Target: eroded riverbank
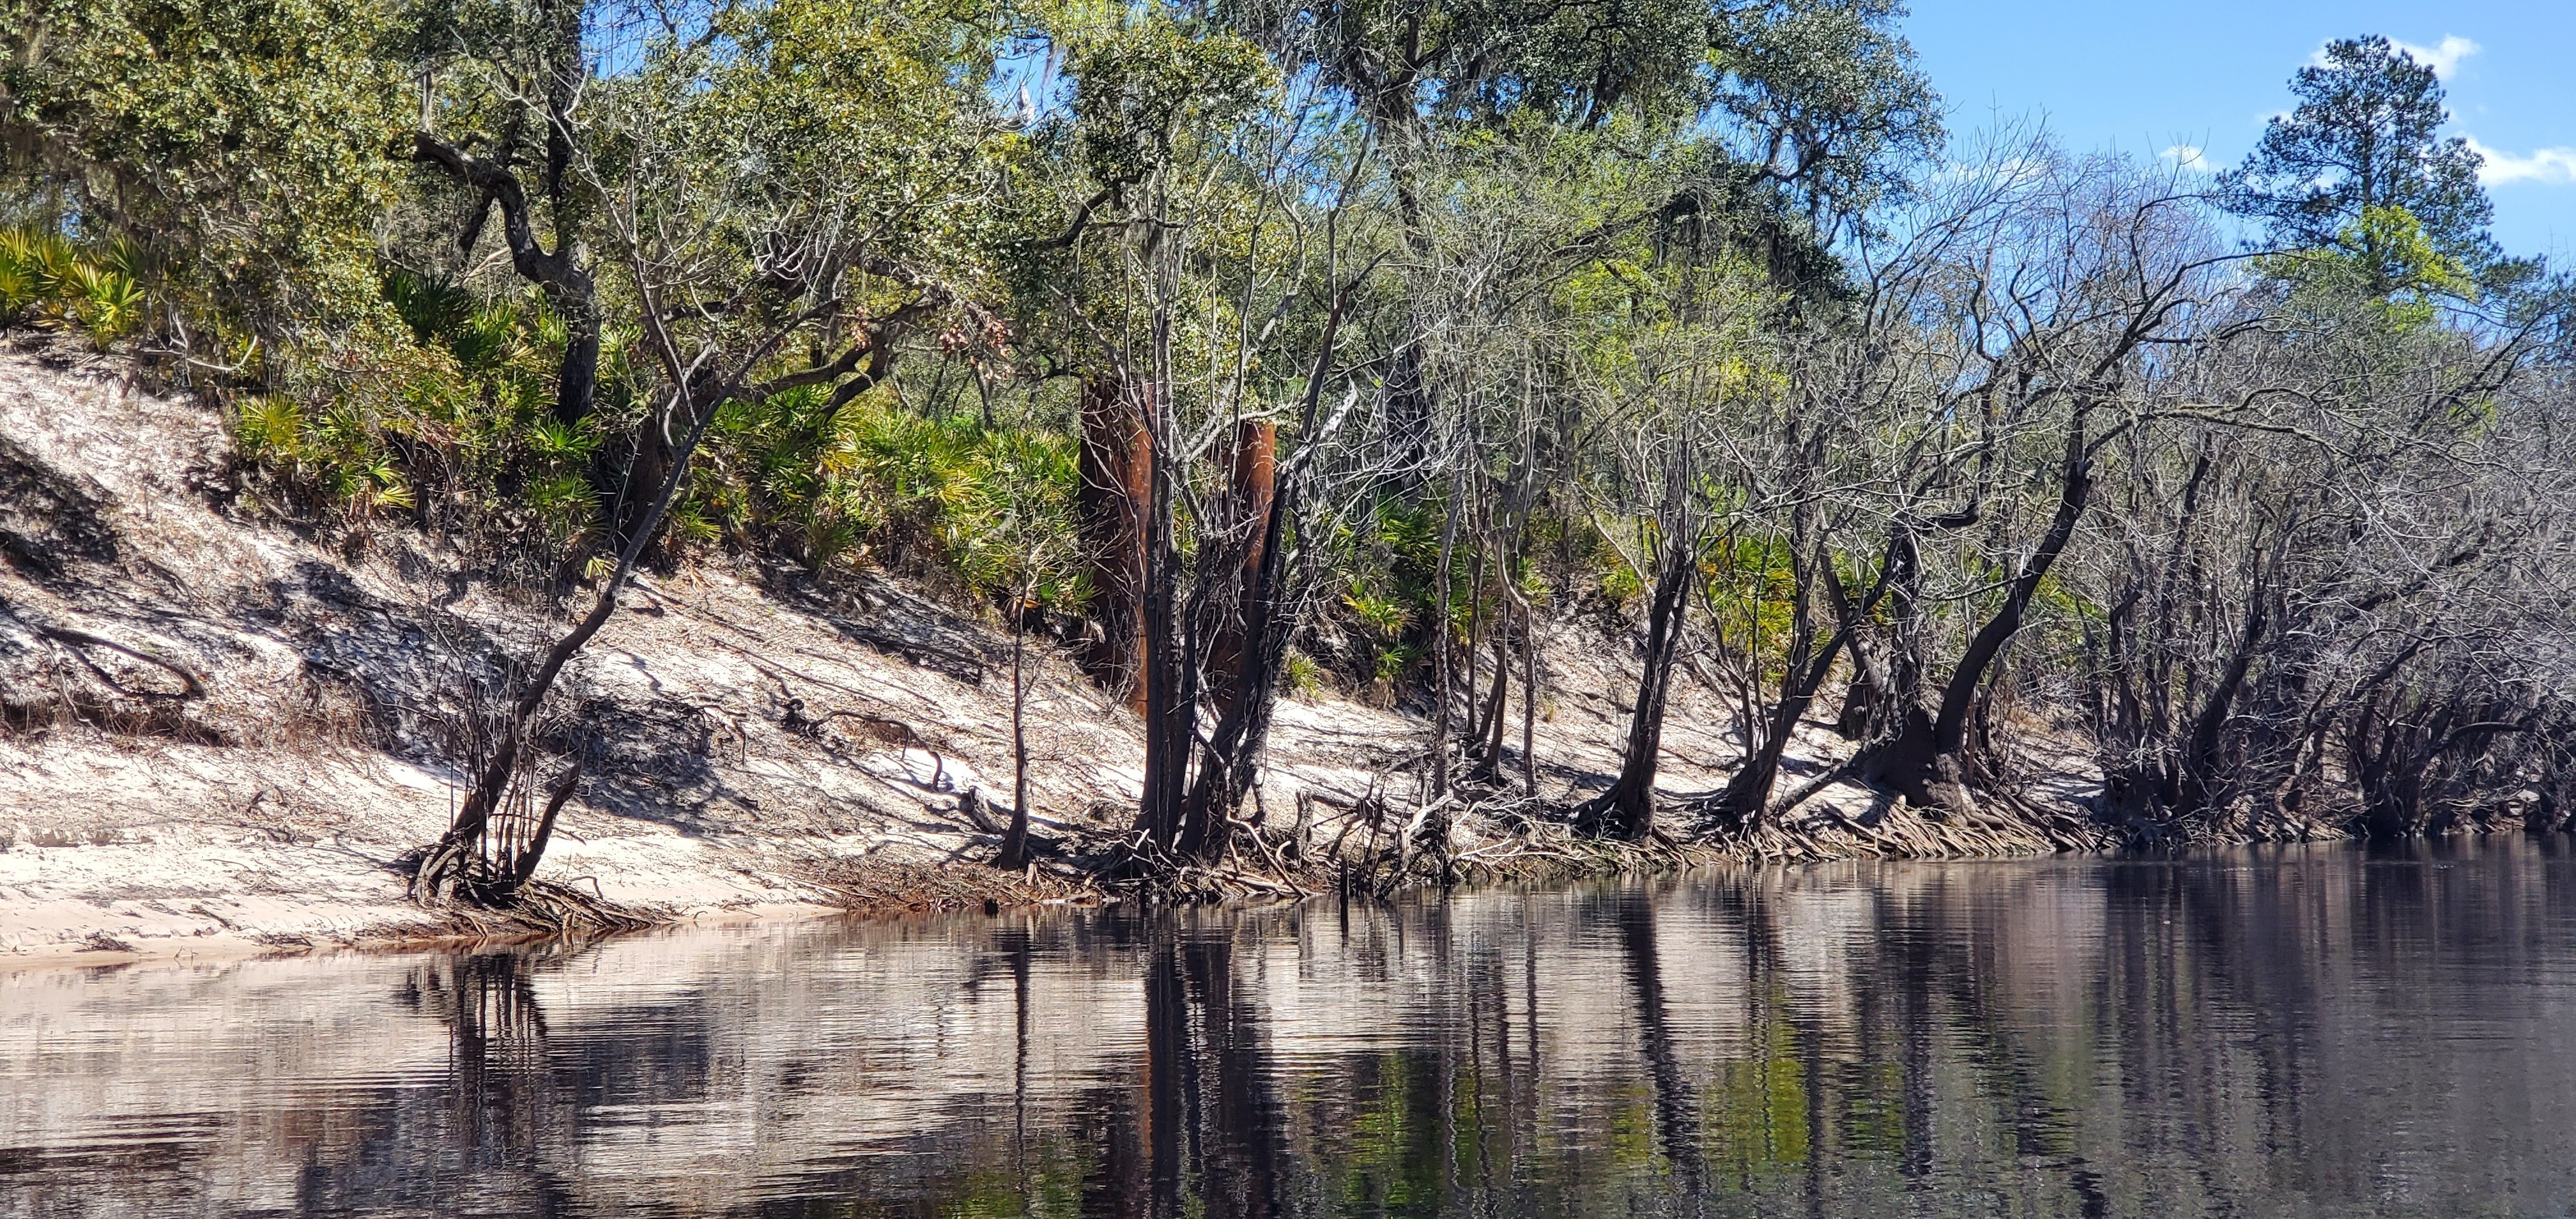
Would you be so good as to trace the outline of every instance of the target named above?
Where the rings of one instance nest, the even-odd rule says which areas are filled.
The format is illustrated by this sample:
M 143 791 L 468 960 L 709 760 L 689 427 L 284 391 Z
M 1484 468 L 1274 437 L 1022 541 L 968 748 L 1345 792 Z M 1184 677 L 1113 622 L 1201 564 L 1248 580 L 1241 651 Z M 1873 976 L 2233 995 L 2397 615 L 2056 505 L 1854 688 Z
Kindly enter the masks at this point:
M 452 764 L 474 728 L 465 675 L 536 648 L 561 626 L 554 614 L 485 586 L 459 558 L 397 528 L 336 540 L 245 498 L 220 419 L 203 405 L 135 390 L 121 366 L 39 342 L 0 352 L 0 954 L 106 960 L 389 944 L 476 929 L 405 900 L 408 861 L 447 826 L 465 783 Z M 1096 895 L 1095 860 L 1129 829 L 1143 763 L 1137 722 L 1041 640 L 1027 681 L 1032 822 L 1045 847 L 1035 875 L 988 870 L 1012 781 L 1008 636 L 913 587 L 869 573 L 817 583 L 792 570 L 697 564 L 644 583 L 574 667 L 547 747 L 585 757 L 589 776 L 566 811 L 542 875 L 663 923 L 760 912 L 963 907 Z M 1561 816 L 1618 768 L 1636 640 L 1599 621 L 1552 627 L 1540 667 L 1546 690 L 1532 735 L 1540 791 L 1438 800 L 1417 767 L 1430 725 L 1403 711 L 1319 688 L 1281 703 L 1256 806 L 1262 847 L 1244 846 L 1231 892 L 1279 896 L 1343 885 L 1357 867 L 1360 887 L 1671 866 L 1697 857 L 2024 853 L 2111 843 L 2109 831 L 2043 832 L 2018 808 L 1944 825 L 1850 787 L 1833 788 L 1760 839 L 1635 850 L 1573 842 Z M 1686 680 L 1675 688 L 1660 782 L 1677 802 L 1720 787 L 1739 751 L 1714 692 Z M 2077 828 L 2093 780 L 2074 753 L 2038 754 L 2025 803 Z M 1801 735 L 1789 771 L 1813 775 L 1853 747 L 1819 726 Z M 1520 771 L 1516 740 L 1499 772 Z

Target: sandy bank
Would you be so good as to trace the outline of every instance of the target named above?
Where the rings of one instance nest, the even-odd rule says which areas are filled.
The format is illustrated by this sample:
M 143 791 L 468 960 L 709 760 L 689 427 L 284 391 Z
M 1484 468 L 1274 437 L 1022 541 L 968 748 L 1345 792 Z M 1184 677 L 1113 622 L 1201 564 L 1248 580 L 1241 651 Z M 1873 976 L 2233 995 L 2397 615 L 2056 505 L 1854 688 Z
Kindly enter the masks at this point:
M 136 391 L 117 363 L 27 344 L 0 350 L 0 955 L 269 951 L 402 941 L 454 929 L 405 900 L 406 859 L 448 823 L 475 711 L 466 678 L 535 652 L 561 625 L 554 609 L 493 590 L 454 553 L 389 522 L 355 536 L 280 517 L 244 491 L 219 418 L 197 402 Z M 1008 639 L 989 625 L 885 576 L 701 563 L 643 585 L 569 674 L 547 748 L 588 764 L 542 875 L 667 919 L 963 903 L 1079 892 L 1088 878 L 1064 861 L 1031 878 L 984 869 L 998 827 L 964 808 L 969 791 L 997 809 L 1010 792 Z M 1297 855 L 1381 847 L 1421 806 L 1412 766 L 1428 730 L 1397 711 L 1324 696 L 1283 702 L 1259 813 L 1279 836 L 1298 818 Z M 1104 848 L 1125 830 L 1142 760 L 1134 720 L 1047 646 L 1033 650 L 1031 803 L 1037 831 L 1069 856 Z M 1559 801 L 1599 788 L 1616 766 L 1632 642 L 1591 622 L 1558 627 L 1537 744 L 1544 798 Z M 1958 852 L 1958 832 L 1836 790 L 1770 844 L 1731 844 L 1734 853 L 1813 855 Z M 1716 788 L 1735 752 L 1712 694 L 1683 682 L 1665 736 L 1664 786 L 1677 796 Z M 1460 810 L 1448 853 L 1466 873 L 1504 859 L 1552 859 L 1517 813 Z M 1808 774 L 1849 746 L 1818 730 L 1790 766 Z M 2088 777 L 2069 766 L 2041 799 L 2080 801 Z M 2004 825 L 1978 831 L 2005 850 L 2052 846 Z

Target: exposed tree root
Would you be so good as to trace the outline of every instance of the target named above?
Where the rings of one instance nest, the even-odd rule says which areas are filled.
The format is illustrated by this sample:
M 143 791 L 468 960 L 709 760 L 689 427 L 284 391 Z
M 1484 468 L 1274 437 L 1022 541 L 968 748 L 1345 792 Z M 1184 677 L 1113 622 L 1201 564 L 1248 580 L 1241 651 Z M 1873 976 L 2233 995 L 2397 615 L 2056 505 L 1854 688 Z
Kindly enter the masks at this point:
M 552 938 L 578 941 L 616 933 L 639 930 L 670 922 L 671 912 L 655 907 L 631 905 L 610 901 L 574 886 L 532 878 L 518 886 L 505 903 L 491 906 L 460 901 L 429 906 L 459 936 L 490 939 Z
M 1020 871 L 1005 871 L 974 863 L 959 862 L 943 864 L 854 860 L 833 860 L 817 867 L 809 879 L 829 893 L 834 903 L 859 913 L 930 913 L 980 908 L 990 909 L 1096 900 L 1102 891 L 1085 877 L 1034 863 Z

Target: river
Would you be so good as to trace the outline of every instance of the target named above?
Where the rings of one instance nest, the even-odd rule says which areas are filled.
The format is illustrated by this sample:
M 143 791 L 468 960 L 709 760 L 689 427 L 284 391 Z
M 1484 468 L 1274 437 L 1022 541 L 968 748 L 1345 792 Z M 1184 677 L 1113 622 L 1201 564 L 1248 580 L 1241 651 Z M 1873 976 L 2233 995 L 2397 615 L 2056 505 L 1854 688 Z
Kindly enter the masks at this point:
M 2561 1216 L 2576 1208 L 2576 849 L 2564 840 L 2497 837 L 2383 849 L 2331 844 L 2129 859 L 1853 863 L 1363 903 L 1146 913 L 1113 910 L 679 929 L 584 947 L 0 969 L 0 1215 L 1360 1215 Z

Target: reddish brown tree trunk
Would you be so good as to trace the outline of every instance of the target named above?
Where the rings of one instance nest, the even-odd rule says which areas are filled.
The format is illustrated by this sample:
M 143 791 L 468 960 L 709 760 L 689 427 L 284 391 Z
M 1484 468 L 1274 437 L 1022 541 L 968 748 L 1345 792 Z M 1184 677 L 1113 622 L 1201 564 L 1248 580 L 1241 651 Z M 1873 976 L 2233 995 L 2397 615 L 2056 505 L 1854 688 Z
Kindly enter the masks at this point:
M 1209 653 L 1206 672 L 1218 716 L 1230 713 L 1242 692 L 1237 689 L 1250 607 L 1245 601 L 1259 577 L 1265 552 L 1266 528 L 1275 495 L 1277 427 L 1273 422 L 1246 420 L 1238 424 L 1233 444 L 1231 478 L 1224 518 L 1244 534 L 1232 606 L 1227 608 Z
M 1093 618 L 1101 633 L 1084 651 L 1084 666 L 1102 683 L 1121 692 L 1141 715 L 1146 695 L 1141 671 L 1145 626 L 1142 611 L 1145 553 L 1145 512 L 1150 497 L 1153 442 L 1137 387 L 1122 373 L 1087 381 L 1081 415 L 1080 484 L 1077 506 L 1094 585 Z

